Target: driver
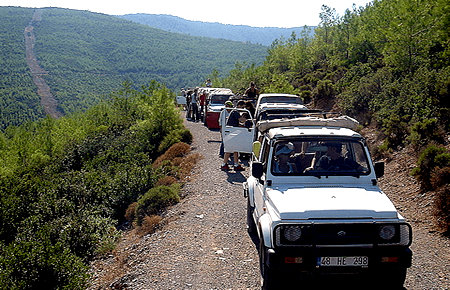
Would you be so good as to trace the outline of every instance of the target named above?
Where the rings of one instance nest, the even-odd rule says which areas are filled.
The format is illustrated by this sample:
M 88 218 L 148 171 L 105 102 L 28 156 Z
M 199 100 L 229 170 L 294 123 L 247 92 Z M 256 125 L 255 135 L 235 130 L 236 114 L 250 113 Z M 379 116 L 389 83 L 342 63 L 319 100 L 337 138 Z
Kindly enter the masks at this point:
M 342 143 L 334 142 L 329 142 L 324 144 L 327 148 L 327 153 L 320 158 L 316 166 L 316 170 L 333 171 L 338 171 L 353 170 L 361 168 L 359 164 L 350 158 L 346 158 L 341 155 L 342 151 Z

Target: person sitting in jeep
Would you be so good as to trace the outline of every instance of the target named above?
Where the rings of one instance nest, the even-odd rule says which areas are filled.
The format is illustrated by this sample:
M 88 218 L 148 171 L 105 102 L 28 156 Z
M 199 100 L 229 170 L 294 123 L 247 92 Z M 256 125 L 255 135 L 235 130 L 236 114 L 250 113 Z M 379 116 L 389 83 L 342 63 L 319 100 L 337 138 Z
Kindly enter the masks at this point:
M 328 142 L 323 144 L 323 145 L 327 147 L 327 151 L 325 155 L 321 156 L 317 163 L 315 167 L 316 170 L 329 171 L 337 171 L 358 170 L 364 169 L 358 163 L 353 160 L 349 158 L 345 158 L 345 157 L 341 155 L 342 151 L 342 143 L 336 142 Z
M 275 161 L 273 167 L 274 165 L 272 172 L 275 173 L 294 173 L 297 171 L 295 163 L 289 161 L 291 157 L 294 152 L 294 146 L 291 142 L 287 142 L 289 143 L 278 145 L 277 147 L 275 155 Z

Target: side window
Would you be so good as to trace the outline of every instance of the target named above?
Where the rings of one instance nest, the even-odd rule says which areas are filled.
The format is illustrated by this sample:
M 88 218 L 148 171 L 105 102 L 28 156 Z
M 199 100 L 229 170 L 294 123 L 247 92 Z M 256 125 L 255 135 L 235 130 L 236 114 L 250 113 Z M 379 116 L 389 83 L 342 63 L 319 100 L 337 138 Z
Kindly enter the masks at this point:
M 259 162 L 260 161 L 263 165 L 264 170 L 265 172 L 267 168 L 268 158 L 269 153 L 270 149 L 269 140 L 266 138 L 265 137 L 262 146 L 262 150 L 260 158 Z

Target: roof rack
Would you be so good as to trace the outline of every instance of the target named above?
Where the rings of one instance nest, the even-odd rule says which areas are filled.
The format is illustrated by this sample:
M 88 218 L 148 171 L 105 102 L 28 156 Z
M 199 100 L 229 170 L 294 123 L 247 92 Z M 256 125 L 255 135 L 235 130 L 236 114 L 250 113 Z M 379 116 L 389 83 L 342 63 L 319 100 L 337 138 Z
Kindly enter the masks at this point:
M 268 130 L 272 128 L 282 127 L 305 126 L 337 127 L 350 129 L 354 130 L 358 127 L 359 123 L 358 121 L 348 116 L 339 113 L 329 112 L 320 112 L 316 111 L 314 112 L 305 112 L 305 115 L 303 116 L 290 119 L 287 118 L 270 120 L 259 121 L 256 126 L 259 131 L 263 132 Z M 314 111 L 313 109 L 308 111 Z

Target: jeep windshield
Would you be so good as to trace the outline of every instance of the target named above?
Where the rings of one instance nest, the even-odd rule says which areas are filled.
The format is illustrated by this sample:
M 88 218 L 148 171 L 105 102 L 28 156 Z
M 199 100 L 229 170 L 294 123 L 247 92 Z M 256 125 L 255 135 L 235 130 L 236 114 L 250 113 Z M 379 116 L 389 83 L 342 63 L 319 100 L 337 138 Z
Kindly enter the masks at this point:
M 225 103 L 232 95 L 212 95 L 210 99 L 210 104 L 213 105 L 224 105 Z
M 303 102 L 302 99 L 299 97 L 278 96 L 277 96 L 267 96 L 269 97 L 265 97 L 261 98 L 260 103 L 276 103 L 295 104 L 301 104 L 302 106 Z
M 358 140 L 336 139 L 316 139 L 294 140 L 289 141 L 287 140 L 280 141 L 275 144 L 271 164 L 271 171 L 273 175 L 282 176 L 287 176 L 291 175 L 300 176 L 353 176 L 358 177 L 362 175 L 368 175 L 370 172 L 370 166 L 362 142 Z

